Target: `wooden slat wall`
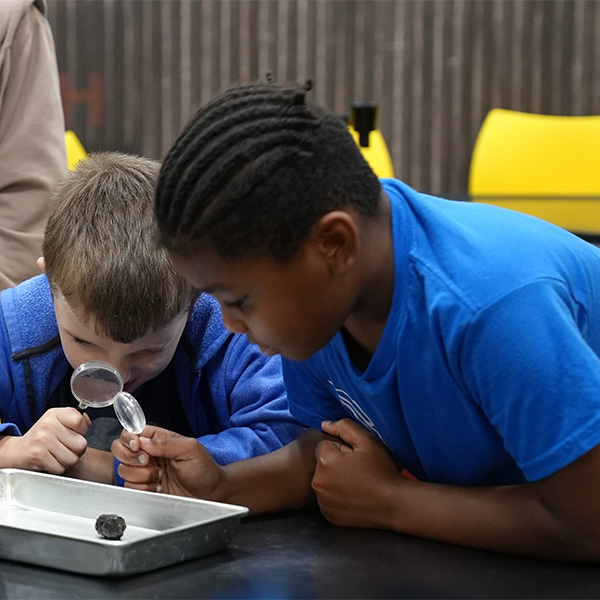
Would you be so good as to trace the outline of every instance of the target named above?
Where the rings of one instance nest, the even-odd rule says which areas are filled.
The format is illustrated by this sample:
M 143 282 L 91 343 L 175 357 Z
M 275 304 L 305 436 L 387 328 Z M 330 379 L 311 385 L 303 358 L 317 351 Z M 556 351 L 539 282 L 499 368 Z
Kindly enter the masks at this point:
M 177 134 L 199 105 L 233 84 L 263 79 L 268 70 L 280 81 L 315 80 L 314 99 L 343 115 L 352 101 L 369 100 L 380 104 L 380 127 L 389 145 L 397 175 L 420 190 L 437 194 L 460 195 L 466 192 L 470 157 L 476 134 L 488 109 L 495 107 L 554 114 L 600 114 L 600 1 L 586 0 L 49 0 L 49 18 L 55 35 L 68 126 L 76 131 L 89 150 L 114 149 L 162 158 Z

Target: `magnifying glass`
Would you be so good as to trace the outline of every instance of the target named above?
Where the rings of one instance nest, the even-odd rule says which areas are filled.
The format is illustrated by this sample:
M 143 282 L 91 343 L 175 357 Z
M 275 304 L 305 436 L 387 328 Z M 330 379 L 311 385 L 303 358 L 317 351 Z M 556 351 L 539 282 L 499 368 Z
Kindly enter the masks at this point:
M 116 415 L 123 427 L 132 433 L 138 434 L 142 432 L 146 425 L 145 415 L 141 407 L 135 398 L 127 392 L 123 391 L 123 380 L 118 370 L 112 365 L 103 361 L 89 361 L 78 366 L 74 371 L 71 377 L 70 384 L 73 395 L 79 403 L 79 409 L 83 411 L 89 407 L 94 408 L 100 408 L 113 405 Z

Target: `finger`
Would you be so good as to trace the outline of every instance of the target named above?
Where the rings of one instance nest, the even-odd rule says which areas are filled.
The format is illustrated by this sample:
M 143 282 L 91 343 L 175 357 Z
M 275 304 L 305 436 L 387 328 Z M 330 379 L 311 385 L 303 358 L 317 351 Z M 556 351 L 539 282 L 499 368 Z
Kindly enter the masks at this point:
M 160 483 L 161 477 L 161 471 L 156 464 L 149 466 L 137 466 L 137 467 L 121 464 L 118 468 L 118 474 L 127 482 L 134 484 L 156 484 Z
M 139 440 L 141 449 L 146 452 L 151 456 L 157 458 L 178 459 L 185 451 L 185 440 L 188 438 L 174 438 L 160 439 L 148 438 L 144 436 L 140 436 Z
M 91 421 L 88 415 L 81 413 L 72 407 L 64 407 L 66 408 L 51 409 L 56 419 L 62 426 L 83 436 L 87 433 Z
M 62 464 L 56 459 L 54 455 L 47 446 L 43 447 L 32 447 L 29 459 L 25 468 L 39 472 L 46 472 L 54 474 L 62 474 L 65 470 Z
M 162 486 L 158 483 L 131 483 L 126 481 L 124 485 L 127 488 L 153 492 L 162 492 Z
M 62 474 L 65 470 L 74 466 L 79 461 L 80 455 L 61 444 L 57 444 L 52 447 L 48 448 L 48 455 L 53 458 L 48 463 L 54 467 L 53 462 L 54 462 L 60 465 L 56 471 L 49 471 L 52 472 Z
M 330 465 L 337 459 L 341 452 L 345 452 L 349 451 L 352 452 L 352 449 L 345 444 L 328 440 L 326 440 L 319 443 L 315 452 L 317 463 L 324 466 Z
M 147 438 L 152 439 L 165 439 L 170 437 L 179 436 L 179 434 L 163 428 L 151 425 L 147 425 L 144 429 L 139 435 L 142 435 Z
M 136 452 L 140 449 L 139 436 L 128 431 L 124 429 L 121 435 L 120 439 L 124 446 L 128 447 L 132 452 Z
M 138 467 L 141 465 L 145 465 L 150 462 L 150 458 L 146 452 L 142 451 L 132 451 L 120 438 L 113 441 L 111 445 L 111 452 L 121 463 Z
M 57 457 L 63 457 L 67 460 L 69 460 L 68 455 L 70 453 L 75 454 L 77 458 L 76 462 L 84 454 L 88 447 L 87 440 L 83 435 L 71 429 L 61 428 L 56 435 L 56 444 L 51 444 L 50 448 L 53 448 Z
M 364 428 L 352 420 L 350 419 L 342 419 L 337 421 L 323 421 L 321 425 L 323 431 L 340 439 L 350 446 L 354 447 L 364 440 L 366 435 L 370 435 Z
M 168 439 L 154 440 L 143 437 L 139 438 L 143 449 L 152 457 L 161 458 L 173 461 L 185 462 L 192 461 L 197 465 L 205 463 L 208 468 L 212 468 L 214 464 L 214 459 L 207 449 L 195 438 L 187 437 L 176 434 Z

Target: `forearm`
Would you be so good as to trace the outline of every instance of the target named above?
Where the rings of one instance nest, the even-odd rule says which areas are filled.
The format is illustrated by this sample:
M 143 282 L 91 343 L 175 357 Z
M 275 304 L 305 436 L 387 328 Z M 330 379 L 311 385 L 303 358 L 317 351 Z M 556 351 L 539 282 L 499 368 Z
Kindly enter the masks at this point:
M 471 487 L 414 481 L 403 477 L 386 449 L 378 440 L 352 421 L 345 419 L 335 422 L 323 422 L 323 430 L 346 442 L 322 442 L 317 449 L 317 466 L 313 480 L 318 502 L 324 516 L 334 524 L 355 527 L 389 529 L 404 534 L 460 545 L 508 553 L 575 562 L 600 563 L 600 521 L 597 517 L 597 508 L 600 501 L 600 444 L 571 463 L 545 478 L 527 484 L 486 487 Z
M 323 439 L 323 434 L 311 429 L 289 444 L 271 453 L 230 464 L 224 467 L 225 481 L 219 492 L 219 501 L 247 506 L 253 514 L 258 514 L 297 509 L 315 505 L 315 497 L 311 487 L 311 483 L 315 467 L 315 448 L 319 441 Z
M 114 466 L 113 457 L 110 452 L 103 451 L 88 447 L 84 454 L 81 457 L 77 464 L 65 471 L 65 475 L 70 477 L 109 484 L 114 484 Z
M 383 495 L 385 508 L 377 512 L 383 520 L 379 523 L 401 533 L 459 545 L 514 554 L 574 562 L 597 562 L 600 558 L 600 549 L 597 532 L 577 530 L 568 514 L 558 508 L 554 510 L 544 502 L 536 484 L 490 487 L 460 487 L 403 480 L 399 486 L 390 485 Z
M 4 435 L 0 437 L 0 468 L 28 468 L 22 460 L 19 459 L 23 456 L 18 450 L 19 440 L 21 440 L 20 436 Z

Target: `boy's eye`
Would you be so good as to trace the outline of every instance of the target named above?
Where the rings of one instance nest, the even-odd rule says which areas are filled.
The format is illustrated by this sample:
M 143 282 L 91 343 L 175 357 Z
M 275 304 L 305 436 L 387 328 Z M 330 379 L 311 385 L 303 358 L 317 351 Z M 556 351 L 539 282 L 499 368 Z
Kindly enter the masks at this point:
M 79 345 L 86 346 L 86 347 L 91 345 L 90 342 L 87 341 L 76 337 L 74 337 L 72 338 L 74 343 Z
M 152 348 L 144 350 L 144 353 L 153 355 L 162 353 L 165 349 L 163 348 Z
M 241 298 L 236 300 L 230 301 L 224 301 L 223 304 L 228 308 L 242 308 L 246 302 L 248 298 L 248 295 L 245 295 Z

